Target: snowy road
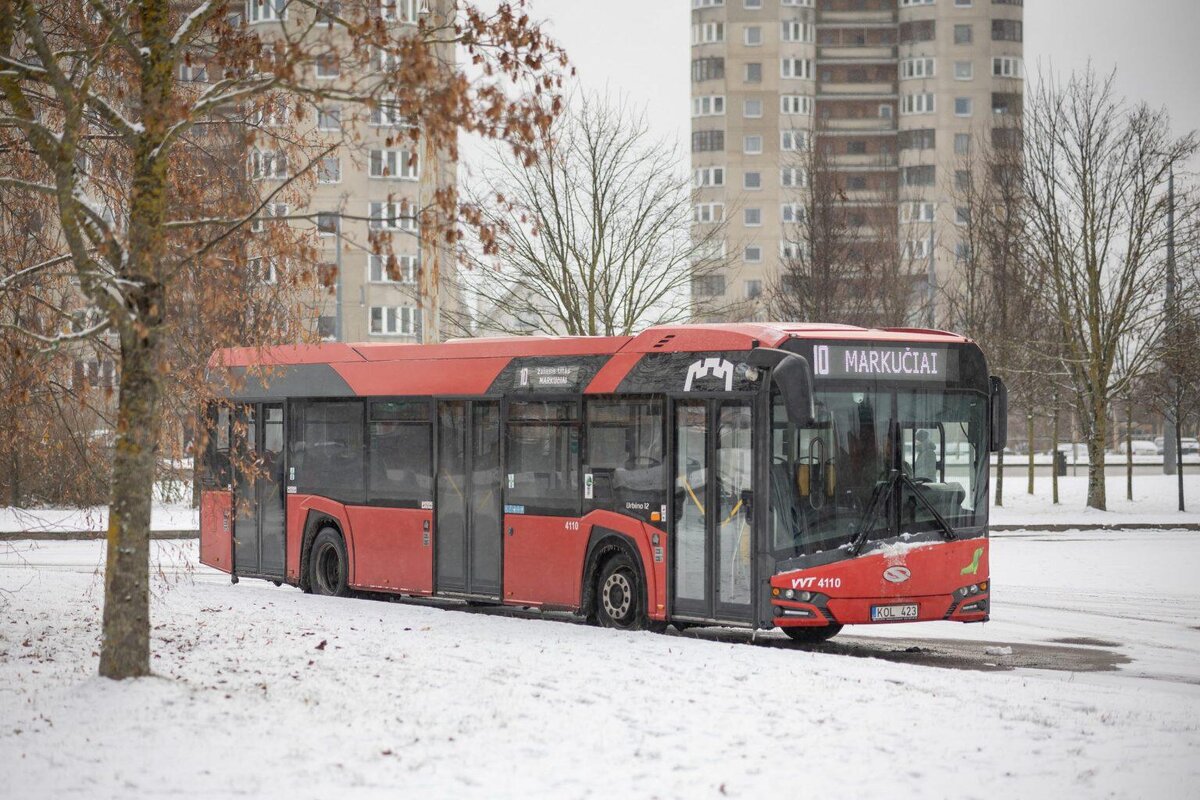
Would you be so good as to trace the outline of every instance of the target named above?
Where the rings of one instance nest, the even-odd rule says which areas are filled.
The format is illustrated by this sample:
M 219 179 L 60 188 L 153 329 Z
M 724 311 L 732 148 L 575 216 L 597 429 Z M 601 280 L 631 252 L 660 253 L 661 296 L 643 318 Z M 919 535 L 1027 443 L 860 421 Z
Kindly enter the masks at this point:
M 155 582 L 153 679 L 115 684 L 95 679 L 102 543 L 0 543 L 0 797 L 206 797 L 239 793 L 259 797 L 753 797 L 780 794 L 911 797 L 1197 797 L 1200 785 L 1200 533 L 1043 534 L 999 535 L 993 542 L 994 622 L 973 626 L 937 623 L 848 630 L 825 650 L 801 650 L 774 633 L 754 637 L 726 630 L 679 637 L 621 633 L 536 618 L 464 612 L 425 605 L 319 598 L 252 580 L 238 585 L 193 564 L 194 543 L 158 543 L 162 575 Z

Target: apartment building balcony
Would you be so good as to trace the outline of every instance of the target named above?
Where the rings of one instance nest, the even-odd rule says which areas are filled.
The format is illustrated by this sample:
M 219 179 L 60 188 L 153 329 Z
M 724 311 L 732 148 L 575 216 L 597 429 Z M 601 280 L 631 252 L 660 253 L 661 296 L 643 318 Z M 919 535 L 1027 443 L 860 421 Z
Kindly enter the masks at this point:
M 850 61 L 858 63 L 886 63 L 896 60 L 899 49 L 894 45 L 844 45 L 821 45 L 816 48 L 816 58 L 818 63 L 825 61 Z
M 896 167 L 897 162 L 895 154 L 887 153 L 878 153 L 874 154 L 840 154 L 829 157 L 829 165 L 839 171 L 852 172 L 891 171 Z
M 863 26 L 868 25 L 876 26 L 895 25 L 898 18 L 894 10 L 873 10 L 869 11 L 857 10 L 841 10 L 837 11 L 820 11 L 817 18 L 817 25 L 842 26 Z
M 890 82 L 831 82 L 818 84 L 818 99 L 840 99 L 850 97 L 858 99 L 896 99 L 898 95 L 897 85 Z
M 896 127 L 894 119 L 874 117 L 852 118 L 837 118 L 831 117 L 820 120 L 823 131 L 832 132 L 866 132 L 895 133 Z

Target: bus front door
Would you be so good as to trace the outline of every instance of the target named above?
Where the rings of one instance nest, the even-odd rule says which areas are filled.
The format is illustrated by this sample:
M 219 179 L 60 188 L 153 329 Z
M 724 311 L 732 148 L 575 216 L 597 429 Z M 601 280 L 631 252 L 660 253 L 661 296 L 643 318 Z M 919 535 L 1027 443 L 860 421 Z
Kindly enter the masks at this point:
M 284 449 L 284 413 L 282 403 L 261 403 L 245 405 L 235 413 L 234 426 L 237 447 L 233 467 L 235 476 L 234 575 L 283 578 L 285 567 L 285 496 L 283 492 Z
M 713 399 L 683 399 L 675 402 L 674 461 L 675 471 L 672 562 L 672 616 L 700 620 L 742 622 L 751 620 L 751 561 L 753 542 L 751 505 L 752 445 L 751 404 L 746 400 Z
M 499 598 L 501 582 L 501 535 L 500 415 L 498 401 L 454 401 L 438 403 L 438 424 L 435 555 L 437 592 Z

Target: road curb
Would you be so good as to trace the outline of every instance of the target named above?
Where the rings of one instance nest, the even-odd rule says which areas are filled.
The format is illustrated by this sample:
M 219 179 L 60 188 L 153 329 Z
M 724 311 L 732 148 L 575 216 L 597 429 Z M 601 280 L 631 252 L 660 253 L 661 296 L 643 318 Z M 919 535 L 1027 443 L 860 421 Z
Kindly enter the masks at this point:
M 989 525 L 989 531 L 994 533 L 1001 532 L 1011 532 L 1034 531 L 1038 532 L 1099 531 L 1183 531 L 1200 532 L 1200 523 L 1120 523 L 1086 524 L 1071 523 L 1059 524 L 1040 524 L 1034 523 L 1015 525 Z

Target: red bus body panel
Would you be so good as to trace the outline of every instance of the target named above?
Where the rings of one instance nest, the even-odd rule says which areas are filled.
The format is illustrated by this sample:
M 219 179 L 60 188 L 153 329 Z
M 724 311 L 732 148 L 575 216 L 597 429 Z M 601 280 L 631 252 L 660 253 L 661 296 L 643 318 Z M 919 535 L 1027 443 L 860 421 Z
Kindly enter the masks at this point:
M 346 546 L 348 559 L 348 574 L 354 576 L 355 560 L 354 532 L 344 505 L 317 495 L 289 494 L 287 501 L 287 510 L 286 577 L 289 583 L 299 583 L 301 551 L 305 526 L 310 511 L 317 511 L 326 514 L 336 520 L 343 534 Z
M 666 619 L 667 586 L 666 575 L 666 532 L 638 520 L 612 511 L 598 510 L 589 513 L 583 519 L 584 525 L 590 532 L 594 525 L 623 534 L 634 541 L 639 553 L 647 585 L 648 615 L 651 619 L 660 620 Z M 656 533 L 659 537 L 659 549 L 657 560 L 652 538 Z
M 579 607 L 582 565 L 588 541 L 588 532 L 577 518 L 509 514 L 504 517 L 503 579 L 504 587 L 503 602 L 522 605 L 549 606 L 575 609 Z
M 228 491 L 205 490 L 201 492 L 200 509 L 200 563 L 229 574 L 232 570 L 232 493 Z
M 776 623 L 786 626 L 823 625 L 833 621 L 843 624 L 871 623 L 871 606 L 917 603 L 919 615 L 915 621 L 950 619 L 969 622 L 986 620 L 987 611 L 964 613 L 957 609 L 948 617 L 956 589 L 989 582 L 989 543 L 985 537 L 958 541 L 887 545 L 853 559 L 816 567 L 777 574 L 770 582 L 773 589 L 814 592 L 828 596 L 828 609 L 834 620 L 826 620 L 822 615 L 816 619 L 777 618 Z M 784 608 L 800 608 L 820 611 L 815 606 L 774 596 L 773 603 Z M 904 567 L 909 576 L 900 582 L 889 581 L 883 574 L 892 567 Z M 988 599 L 988 593 L 984 591 L 970 596 L 969 603 Z
M 416 509 L 351 506 L 346 508 L 354 534 L 354 556 L 350 582 L 355 588 L 410 594 L 430 594 L 433 590 L 433 551 L 431 530 L 427 534 L 425 526 L 432 528 L 433 511 Z

